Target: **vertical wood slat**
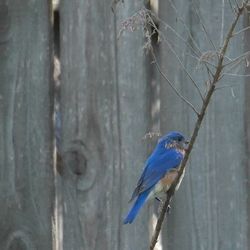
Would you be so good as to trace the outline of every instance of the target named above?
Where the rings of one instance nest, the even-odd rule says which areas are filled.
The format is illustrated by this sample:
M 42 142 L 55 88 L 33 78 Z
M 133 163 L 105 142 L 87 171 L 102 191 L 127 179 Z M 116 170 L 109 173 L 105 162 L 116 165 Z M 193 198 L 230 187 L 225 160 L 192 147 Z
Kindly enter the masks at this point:
M 164 247 L 175 249 L 248 249 L 247 236 L 247 189 L 244 163 L 246 158 L 244 146 L 244 119 L 243 115 L 245 102 L 244 91 L 244 78 L 235 79 L 226 77 L 219 84 L 234 84 L 236 79 L 240 86 L 233 89 L 233 95 L 229 88 L 216 92 L 208 109 L 207 116 L 199 134 L 199 138 L 189 161 L 187 172 L 181 187 L 174 199 L 172 212 L 168 219 L 168 226 L 163 235 Z M 172 91 L 163 79 L 161 85 L 161 124 L 163 130 L 179 129 L 190 135 L 193 126 L 195 117 L 180 99 L 174 95 Z M 232 19 L 232 14 L 227 2 L 224 7 L 217 1 L 196 1 L 195 4 L 215 45 L 219 48 L 221 40 L 221 28 L 224 23 L 223 32 L 225 34 Z M 164 70 L 172 81 L 176 81 L 180 91 L 196 105 L 200 104 L 199 98 L 194 88 L 167 46 L 163 44 L 161 48 L 162 52 L 161 62 Z M 175 1 L 179 13 L 203 52 L 213 49 L 206 38 L 199 25 L 199 21 L 194 12 L 193 2 Z M 186 40 L 187 34 L 181 23 L 177 21 L 168 1 L 162 3 L 160 17 L 174 27 Z M 184 64 L 188 71 L 193 73 L 195 79 L 204 89 L 204 73 L 198 68 L 193 58 L 187 55 L 193 53 L 186 48 Z M 229 57 L 234 58 L 243 52 L 242 37 L 235 37 L 230 45 Z M 177 50 L 180 54 L 181 43 L 175 36 L 170 34 L 166 36 L 177 46 Z M 241 20 L 239 21 L 238 29 L 244 28 Z M 221 7 L 223 7 L 225 15 L 222 21 Z
M 0 107 L 0 180 L 1 221 L 0 226 L 0 249 L 52 249 L 52 225 L 51 221 L 53 193 L 52 143 L 52 107 L 53 101 L 51 97 L 51 54 L 50 23 L 50 10 L 49 1 L 38 1 L 1 1 L 0 6 Z
M 118 94 L 120 108 L 119 117 L 121 136 L 121 199 L 120 201 L 122 214 L 120 220 L 124 219 L 132 204 L 128 202 L 139 178 L 142 172 L 144 163 L 147 157 L 147 143 L 141 139 L 149 129 L 150 121 L 150 107 L 149 90 L 146 64 L 147 62 L 143 46 L 145 42 L 140 28 L 135 32 L 127 31 L 121 36 L 117 42 L 117 65 L 118 73 L 119 95 Z M 124 225 L 120 224 L 120 249 L 128 250 L 133 249 L 147 249 L 149 245 L 148 218 L 148 205 L 145 205 L 142 209 L 132 225 Z M 117 35 L 121 28 L 121 23 L 138 11 L 143 7 L 143 1 L 125 1 L 124 3 L 117 6 Z
M 250 162 L 250 158 L 248 157 L 250 154 L 250 87 L 249 85 L 250 81 L 250 77 L 246 77 L 245 92 L 245 100 L 244 98 L 245 104 L 244 114 L 245 130 L 245 137 L 246 135 L 244 142 L 246 146 L 245 151 L 246 155 L 245 162 L 246 172 L 245 170 L 246 176 L 245 180 L 247 187 L 248 192 L 247 195 L 247 211 L 250 211 Z M 245 34 L 244 39 L 245 47 L 245 51 L 249 51 L 250 49 L 250 32 L 249 30 L 244 33 Z M 248 7 L 248 11 L 245 12 L 244 21 L 244 26 L 246 27 L 250 25 L 250 10 Z M 248 242 L 248 248 L 250 248 L 250 219 L 249 212 L 247 217 L 248 231 L 248 236 L 247 234 Z M 250 74 L 250 67 L 246 67 L 245 74 Z
M 145 248 L 148 244 L 147 240 L 141 241 L 142 237 L 147 237 L 147 227 L 141 217 L 135 227 L 123 227 L 122 220 L 129 207 L 127 203 L 129 196 L 141 170 L 146 150 L 141 140 L 147 128 L 147 120 L 146 81 L 143 67 L 144 59 L 142 47 L 143 41 L 139 34 L 127 34 L 119 40 L 117 45 L 117 34 L 120 28 L 120 21 L 132 14 L 133 10 L 141 7 L 143 2 L 133 3 L 128 1 L 124 4 L 118 4 L 115 15 L 111 11 L 112 1 L 79 1 L 73 2 L 61 1 L 61 27 L 62 99 L 62 142 L 62 153 L 64 168 L 62 176 L 64 201 L 64 215 L 63 222 L 64 240 L 63 245 L 64 249 L 126 249 Z
M 62 176 L 64 208 L 63 219 L 63 249 L 110 249 L 117 237 L 118 231 L 111 235 L 112 228 L 106 225 L 112 221 L 117 224 L 117 214 L 113 214 L 114 206 L 118 206 L 117 200 L 119 196 L 119 187 L 117 183 L 119 179 L 119 138 L 117 124 L 117 115 L 114 49 L 112 45 L 114 41 L 114 18 L 107 3 L 102 1 L 61 1 L 61 54 L 62 76 L 61 82 L 62 132 L 62 144 L 63 172 Z

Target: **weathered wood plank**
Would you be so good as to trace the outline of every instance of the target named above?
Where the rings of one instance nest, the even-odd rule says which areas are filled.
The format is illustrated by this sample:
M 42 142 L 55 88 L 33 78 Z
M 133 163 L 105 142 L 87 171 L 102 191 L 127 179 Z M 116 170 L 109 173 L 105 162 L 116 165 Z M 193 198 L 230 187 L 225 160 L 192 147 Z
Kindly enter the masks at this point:
M 245 132 L 246 138 L 245 136 L 244 144 L 246 145 L 245 150 L 246 155 L 245 160 L 243 163 L 245 166 L 246 172 L 245 170 L 246 176 L 245 180 L 247 187 L 248 192 L 247 195 L 247 211 L 249 211 L 250 211 L 250 156 L 249 158 L 250 152 L 250 77 L 246 77 L 245 80 L 246 80 L 245 89 L 245 97 L 244 99 L 245 103 L 244 112 Z M 245 32 L 244 37 L 245 51 L 250 51 L 250 32 L 249 30 Z M 250 10 L 249 10 L 245 12 L 244 21 L 244 26 L 246 27 L 250 25 Z M 248 236 L 247 234 L 248 242 L 248 249 L 250 246 L 250 219 L 249 212 L 246 221 L 247 221 L 248 229 Z M 250 67 L 246 67 L 245 74 L 250 74 Z
M 146 96 L 145 72 L 143 68 L 144 58 L 142 48 L 143 40 L 139 34 L 127 34 L 117 42 L 117 33 L 120 27 L 120 21 L 132 14 L 143 3 L 134 3 L 130 1 L 117 5 L 115 17 L 111 10 L 112 1 L 61 1 L 61 27 L 62 99 L 62 147 L 64 167 L 62 176 L 64 201 L 63 245 L 64 249 L 133 249 L 140 248 L 144 249 L 147 245 L 147 229 L 145 220 L 139 218 L 138 224 L 132 227 L 122 227 L 122 219 L 128 209 L 128 200 L 142 167 L 145 157 L 146 147 L 141 140 L 147 128 L 147 118 L 146 114 L 147 106 Z
M 244 87 L 244 79 L 225 77 L 220 84 L 232 84 L 237 80 L 239 86 L 233 89 L 233 95 L 229 88 L 217 92 L 211 102 L 205 122 L 200 131 L 198 140 L 189 163 L 186 176 L 181 187 L 174 200 L 172 212 L 168 218 L 168 226 L 164 234 L 164 246 L 170 249 L 248 249 L 247 236 L 247 190 L 245 170 L 244 166 L 246 155 L 244 147 L 244 109 L 245 104 Z M 214 50 L 202 30 L 192 4 L 194 3 L 216 47 L 219 48 L 222 41 L 221 29 L 225 35 L 233 15 L 227 2 L 223 7 L 219 1 L 181 1 L 175 1 L 179 13 L 202 51 Z M 166 82 L 162 79 L 161 90 L 161 122 L 162 130 L 176 129 L 184 131 L 186 134 L 190 134 L 193 127 L 195 117 L 190 110 L 172 91 Z M 163 69 L 184 95 L 196 105 L 200 104 L 199 97 L 194 87 L 183 71 L 166 44 L 162 43 L 161 49 L 162 53 L 161 62 Z M 176 45 L 178 54 L 185 55 L 184 64 L 187 70 L 191 72 L 200 87 L 204 88 L 205 71 L 196 68 L 197 64 L 192 57 L 187 56 L 193 52 L 183 46 L 182 42 L 169 32 L 167 37 Z M 188 36 L 181 22 L 176 20 L 175 13 L 169 4 L 169 1 L 161 2 L 160 17 L 176 29 L 185 40 Z M 243 53 L 243 46 L 242 37 L 234 38 L 230 46 L 229 56 L 233 58 Z M 239 21 L 238 29 L 243 28 L 243 22 Z M 190 37 L 187 41 L 191 43 Z
M 149 129 L 150 121 L 150 93 L 149 82 L 147 78 L 146 58 L 143 46 L 145 42 L 140 28 L 135 32 L 125 32 L 117 42 L 117 63 L 119 91 L 119 102 L 120 108 L 119 117 L 120 121 L 121 141 L 121 192 L 122 220 L 131 206 L 128 202 L 134 189 L 143 168 L 144 163 L 147 157 L 147 143 L 141 139 Z M 148 205 L 145 205 L 132 225 L 120 226 L 120 249 L 147 249 L 149 245 Z M 121 22 L 131 16 L 143 7 L 143 1 L 124 1 L 124 4 L 119 4 L 117 10 L 117 30 L 119 31 L 121 27 Z
M 119 230 L 115 230 L 120 222 L 120 207 L 119 203 L 120 191 L 120 154 L 117 105 L 117 84 L 115 75 L 114 18 L 110 6 L 110 1 L 61 1 L 61 51 L 62 79 L 61 83 L 62 130 L 63 172 L 62 176 L 64 201 L 63 236 L 63 249 L 116 249 L 119 242 Z
M 53 197 L 52 196 L 53 190 L 52 143 L 52 107 L 53 101 L 51 97 L 51 51 L 50 28 L 50 12 L 49 1 L 0 1 L 0 8 L 0 112 L 0 187 L 1 216 L 0 229 L 0 249 L 20 249 L 24 250 L 39 249 L 52 249 L 52 221 L 51 217 Z

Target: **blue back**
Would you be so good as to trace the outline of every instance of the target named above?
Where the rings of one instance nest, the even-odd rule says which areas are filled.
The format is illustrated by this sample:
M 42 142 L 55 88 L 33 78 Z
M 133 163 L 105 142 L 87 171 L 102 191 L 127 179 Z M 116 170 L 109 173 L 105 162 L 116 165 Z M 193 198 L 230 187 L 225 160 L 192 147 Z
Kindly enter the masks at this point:
M 131 200 L 132 200 L 141 193 L 149 189 L 156 184 L 160 180 L 161 180 L 168 171 L 179 166 L 183 158 L 183 154 L 174 148 L 167 148 L 166 145 L 173 142 L 169 134 L 160 139 L 155 149 L 151 155 L 147 160 L 142 174 L 132 195 Z M 180 135 L 178 132 L 172 132 L 173 136 Z

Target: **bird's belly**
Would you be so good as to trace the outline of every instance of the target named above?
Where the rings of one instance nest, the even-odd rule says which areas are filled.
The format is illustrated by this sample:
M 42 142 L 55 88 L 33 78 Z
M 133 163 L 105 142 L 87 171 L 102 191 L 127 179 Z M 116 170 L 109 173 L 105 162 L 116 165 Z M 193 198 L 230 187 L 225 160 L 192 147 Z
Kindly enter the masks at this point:
M 156 184 L 154 188 L 150 194 L 150 198 L 158 197 L 159 198 L 165 198 L 165 193 L 168 191 L 172 184 L 175 180 L 178 175 L 178 171 L 176 170 L 171 170 Z M 176 190 L 178 190 L 181 183 L 183 179 L 185 172 L 185 168 L 181 176 L 177 185 L 176 186 Z

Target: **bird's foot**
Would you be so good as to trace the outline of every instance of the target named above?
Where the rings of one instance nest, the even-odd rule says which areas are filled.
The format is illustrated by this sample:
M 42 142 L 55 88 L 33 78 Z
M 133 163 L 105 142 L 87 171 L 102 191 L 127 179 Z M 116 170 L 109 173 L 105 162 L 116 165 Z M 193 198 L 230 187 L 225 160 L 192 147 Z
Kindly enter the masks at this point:
M 171 207 L 172 206 L 168 205 L 167 210 L 167 214 L 170 214 L 170 211 Z
M 156 200 L 162 203 L 164 202 L 160 199 L 161 198 L 156 197 L 155 198 Z
M 158 211 L 159 213 L 162 209 L 164 205 L 164 201 L 158 197 L 155 197 L 156 200 L 160 202 L 158 209 Z M 170 214 L 171 207 L 169 204 L 167 207 L 166 213 L 167 211 L 167 214 Z

